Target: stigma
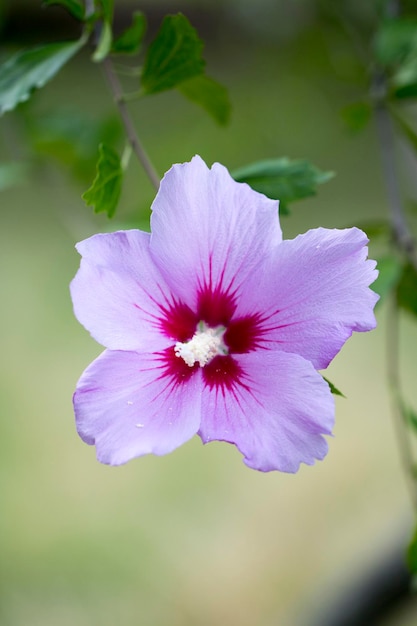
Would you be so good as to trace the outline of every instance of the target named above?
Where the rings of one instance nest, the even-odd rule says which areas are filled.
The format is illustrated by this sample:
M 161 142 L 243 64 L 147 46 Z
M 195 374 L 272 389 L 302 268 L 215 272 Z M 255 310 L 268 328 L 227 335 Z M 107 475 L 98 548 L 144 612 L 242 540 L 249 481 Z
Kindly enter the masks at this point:
M 187 342 L 177 342 L 174 347 L 175 356 L 182 358 L 189 367 L 194 366 L 197 361 L 202 368 L 216 356 L 228 354 L 228 349 L 224 342 L 223 338 L 226 328 L 222 326 L 211 328 L 205 322 L 201 321 L 198 325 L 194 336 Z

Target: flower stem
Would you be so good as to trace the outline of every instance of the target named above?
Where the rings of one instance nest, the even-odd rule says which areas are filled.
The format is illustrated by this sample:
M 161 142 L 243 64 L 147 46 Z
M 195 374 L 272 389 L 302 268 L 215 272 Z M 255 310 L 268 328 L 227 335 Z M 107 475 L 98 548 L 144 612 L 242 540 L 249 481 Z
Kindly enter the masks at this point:
M 407 258 L 417 271 L 417 250 L 415 240 L 408 226 L 404 212 L 396 169 L 395 152 L 395 138 L 391 115 L 385 102 L 387 90 L 385 74 L 378 69 L 374 74 L 372 86 L 372 94 L 375 104 L 375 116 L 377 132 L 381 156 L 381 164 L 387 192 L 391 226 L 394 242 Z M 415 474 L 412 446 L 410 442 L 405 410 L 401 389 L 399 367 L 399 320 L 396 302 L 392 299 L 390 306 L 387 341 L 387 374 L 389 389 L 392 401 L 392 414 L 402 463 L 413 507 L 417 513 L 417 480 Z M 391 12 L 395 12 L 397 6 L 395 2 L 391 2 L 388 7 Z
M 110 58 L 106 57 L 102 63 L 103 70 L 111 90 L 126 132 L 128 140 L 131 145 L 133 150 L 151 182 L 157 191 L 159 189 L 160 179 L 140 141 L 128 111 L 127 105 L 123 97 L 123 93 L 121 87 L 120 82 L 115 72 Z
M 400 456 L 407 483 L 409 493 L 412 504 L 417 513 L 417 479 L 416 479 L 412 448 L 409 437 L 408 427 L 406 423 L 405 407 L 402 399 L 399 368 L 399 318 L 398 309 L 395 302 L 391 299 L 389 303 L 390 308 L 387 323 L 387 376 L 392 404 L 392 412 L 395 431 L 400 452 Z
M 152 164 L 138 136 L 127 107 L 119 79 L 114 69 L 111 59 L 107 56 L 101 63 L 102 67 L 117 107 L 126 132 L 127 138 L 133 150 L 155 189 L 158 191 L 160 182 L 160 178 Z M 85 12 L 87 18 L 93 16 L 95 9 L 94 0 L 85 0 Z M 97 41 L 97 24 L 95 27 L 95 38 Z
M 384 102 L 380 100 L 376 102 L 375 111 L 375 115 L 381 154 L 383 174 L 385 181 L 388 198 L 392 229 L 395 241 L 417 271 L 417 252 L 415 239 L 409 229 L 404 213 L 398 182 L 395 163 L 394 144 L 394 134 L 391 116 Z
M 85 17 L 87 18 L 91 17 L 94 13 L 95 9 L 94 0 L 85 0 Z

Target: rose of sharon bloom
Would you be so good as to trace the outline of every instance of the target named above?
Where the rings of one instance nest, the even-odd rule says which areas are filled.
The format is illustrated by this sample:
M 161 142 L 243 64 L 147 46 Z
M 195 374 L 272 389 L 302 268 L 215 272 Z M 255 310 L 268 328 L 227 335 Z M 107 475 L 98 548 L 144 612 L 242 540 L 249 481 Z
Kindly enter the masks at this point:
M 144 454 L 166 455 L 198 433 L 204 443 L 217 439 L 235 444 L 249 467 L 264 471 L 277 470 L 296 473 L 301 462 L 310 465 L 325 456 L 328 448 L 324 435 L 331 434 L 334 421 L 334 403 L 329 387 L 317 370 L 327 367 L 353 331 L 368 331 L 376 326 L 373 309 L 378 297 L 368 286 L 376 279 L 375 262 L 367 260 L 366 235 L 356 228 L 342 230 L 314 229 L 291 240 L 283 241 L 277 213 L 278 203 L 252 190 L 248 185 L 235 182 L 224 167 L 215 163 L 210 170 L 198 156 L 192 162 L 173 166 L 163 179 L 152 207 L 151 234 L 135 230 L 96 235 L 76 245 L 83 261 L 70 287 L 77 319 L 106 350 L 84 371 L 73 397 L 78 431 L 84 442 L 95 445 L 99 461 L 117 466 Z

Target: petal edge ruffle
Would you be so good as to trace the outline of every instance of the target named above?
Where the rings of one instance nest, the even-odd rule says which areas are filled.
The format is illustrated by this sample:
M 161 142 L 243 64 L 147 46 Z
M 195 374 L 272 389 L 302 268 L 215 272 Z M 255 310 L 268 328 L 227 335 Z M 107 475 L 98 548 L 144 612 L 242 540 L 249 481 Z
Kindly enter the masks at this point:
M 138 353 L 106 350 L 85 370 L 78 383 L 74 397 L 74 406 L 78 434 L 85 442 L 96 447 L 98 461 L 112 465 L 120 465 L 136 457 L 152 453 L 158 455 L 167 454 L 190 439 L 198 430 L 200 423 L 200 402 L 201 378 L 199 370 L 185 385 L 173 384 L 164 373 L 163 363 L 158 356 Z
M 137 230 L 132 230 L 95 235 L 77 244 L 77 249 L 82 256 L 80 267 L 70 286 L 75 315 L 96 340 L 107 348 L 115 350 L 134 350 L 151 351 L 161 349 L 169 345 L 169 340 L 161 333 L 160 322 L 163 317 L 162 308 L 170 306 L 173 300 L 170 290 L 149 254 L 149 246 L 150 234 Z
M 188 163 L 175 165 L 165 174 L 152 207 L 151 226 L 152 232 L 150 245 L 152 256 L 171 287 L 175 289 L 178 297 L 192 308 L 196 307 L 198 293 L 207 288 L 211 290 L 219 289 L 229 294 L 235 292 L 265 255 L 282 240 L 278 217 L 278 203 L 253 190 L 246 184 L 234 181 L 225 167 L 216 162 L 210 170 L 200 157 L 196 156 Z
M 354 331 L 369 331 L 376 327 L 376 322 L 373 310 L 379 296 L 368 287 L 378 276 L 375 262 L 367 259 L 367 236 L 357 228 L 341 230 L 317 228 L 290 240 L 283 241 L 264 265 L 262 272 L 254 274 L 245 286 L 245 291 L 240 299 L 237 314 L 246 315 L 259 311 L 261 334 L 261 344 L 264 348 L 278 349 L 297 354 L 312 362 L 316 369 L 325 369 Z
M 218 439 L 235 444 L 243 455 L 245 464 L 252 468 L 266 472 L 276 470 L 292 473 L 297 472 L 301 463 L 312 465 L 317 460 L 323 459 L 327 452 L 327 443 L 322 435 L 331 434 L 334 421 L 334 401 L 327 384 L 310 363 L 297 355 L 285 353 L 264 351 L 233 356 L 243 373 L 230 393 L 223 393 L 218 388 L 206 386 L 203 391 L 202 418 L 199 434 L 204 444 Z

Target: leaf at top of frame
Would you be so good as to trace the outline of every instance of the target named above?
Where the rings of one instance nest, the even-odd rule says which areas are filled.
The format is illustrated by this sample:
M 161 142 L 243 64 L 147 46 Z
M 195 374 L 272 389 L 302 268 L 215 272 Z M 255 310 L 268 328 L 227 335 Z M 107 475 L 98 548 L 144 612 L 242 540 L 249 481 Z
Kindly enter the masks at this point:
M 184 81 L 203 73 L 205 65 L 204 59 L 202 57 L 203 43 L 198 36 L 196 31 L 185 16 L 181 14 L 165 16 L 159 31 L 147 50 L 141 81 L 142 87 L 146 93 L 155 93 L 175 87 Z

